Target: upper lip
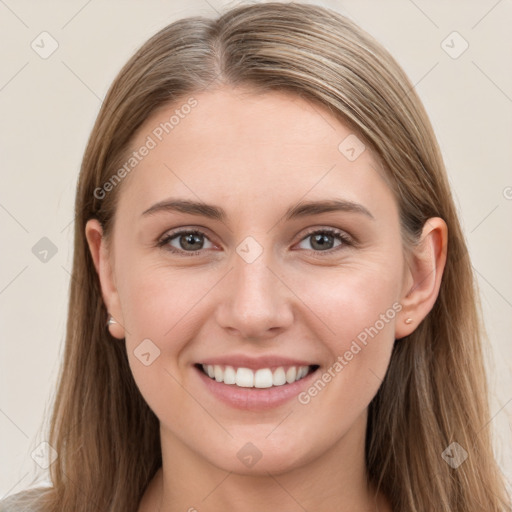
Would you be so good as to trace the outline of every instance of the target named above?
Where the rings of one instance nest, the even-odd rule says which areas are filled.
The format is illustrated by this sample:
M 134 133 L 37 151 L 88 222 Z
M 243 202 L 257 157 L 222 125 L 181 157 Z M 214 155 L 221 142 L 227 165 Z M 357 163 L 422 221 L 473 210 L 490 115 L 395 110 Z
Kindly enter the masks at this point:
M 248 368 L 254 370 L 265 368 L 272 368 L 294 366 L 311 366 L 316 364 L 314 362 L 273 355 L 254 357 L 250 357 L 242 355 L 234 355 L 230 356 L 223 356 L 208 358 L 200 361 L 198 364 L 209 365 L 231 366 L 237 368 Z

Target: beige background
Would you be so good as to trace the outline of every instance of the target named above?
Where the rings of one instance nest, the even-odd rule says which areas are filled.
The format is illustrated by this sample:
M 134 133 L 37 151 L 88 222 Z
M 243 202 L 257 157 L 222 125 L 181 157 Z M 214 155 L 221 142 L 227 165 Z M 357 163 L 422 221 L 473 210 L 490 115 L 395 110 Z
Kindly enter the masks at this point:
M 1 354 L 0 365 L 0 497 L 24 489 L 35 475 L 46 476 L 36 462 L 40 443 L 44 441 L 42 419 L 52 402 L 64 338 L 72 252 L 74 191 L 82 154 L 103 97 L 119 69 L 141 43 L 171 21 L 189 15 L 213 16 L 238 2 L 225 3 L 220 0 L 170 1 L 99 0 L 47 1 L 0 0 L 1 64 L 0 68 L 1 150 L 0 224 L 2 245 L 0 269 Z M 492 392 L 492 424 L 496 433 L 496 454 L 510 482 L 512 478 L 512 276 L 510 270 L 512 259 L 512 38 L 510 34 L 512 7 L 511 0 L 451 1 L 404 0 L 392 1 L 331 0 L 318 3 L 348 15 L 383 43 L 405 68 L 429 112 L 444 155 L 477 276 L 490 340 L 489 361 Z M 58 252 L 48 253 L 46 263 L 39 260 L 31 249 L 46 236 Z M 57 50 L 45 60 L 31 48 L 32 41 L 40 53 L 51 48 L 50 36 L 37 37 L 45 30 L 58 44 Z M 453 59 L 464 47 L 470 45 L 461 55 Z

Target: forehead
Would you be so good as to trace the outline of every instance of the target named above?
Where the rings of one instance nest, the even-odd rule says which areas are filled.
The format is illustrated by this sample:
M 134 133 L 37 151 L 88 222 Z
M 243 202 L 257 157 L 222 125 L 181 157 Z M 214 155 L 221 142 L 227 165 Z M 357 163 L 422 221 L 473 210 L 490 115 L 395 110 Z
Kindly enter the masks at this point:
M 390 191 L 382 178 L 383 172 L 369 150 L 349 128 L 338 120 L 325 108 L 293 94 L 277 91 L 256 94 L 248 89 L 225 88 L 191 95 L 170 105 L 166 105 L 150 116 L 139 130 L 132 143 L 132 150 L 145 155 L 140 156 L 123 186 L 120 203 L 140 204 L 139 212 L 169 195 L 210 202 L 231 204 L 247 211 L 251 210 L 247 201 L 251 201 L 254 213 L 269 204 L 276 206 L 281 202 L 293 203 L 306 196 L 310 199 L 324 198 L 337 192 L 348 200 L 366 200 L 367 204 L 375 204 L 391 198 Z

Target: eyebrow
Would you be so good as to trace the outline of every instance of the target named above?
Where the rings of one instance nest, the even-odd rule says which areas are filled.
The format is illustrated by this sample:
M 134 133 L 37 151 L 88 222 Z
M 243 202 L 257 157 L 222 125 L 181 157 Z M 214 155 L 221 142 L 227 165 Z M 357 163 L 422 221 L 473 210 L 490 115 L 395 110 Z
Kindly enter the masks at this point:
M 284 217 L 287 221 L 298 218 L 325 213 L 337 211 L 361 214 L 371 219 L 376 220 L 367 208 L 358 203 L 343 199 L 329 199 L 327 200 L 301 202 L 287 210 Z M 195 201 L 175 199 L 168 199 L 157 203 L 146 210 L 142 213 L 142 217 L 154 215 L 163 212 L 178 212 L 205 217 L 223 222 L 227 220 L 227 215 L 224 209 L 218 206 Z

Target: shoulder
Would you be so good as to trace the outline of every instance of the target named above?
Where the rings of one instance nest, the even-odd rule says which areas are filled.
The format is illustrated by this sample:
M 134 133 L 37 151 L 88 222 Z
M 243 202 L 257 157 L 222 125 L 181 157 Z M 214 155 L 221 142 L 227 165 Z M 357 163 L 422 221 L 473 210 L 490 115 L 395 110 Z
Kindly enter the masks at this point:
M 41 501 L 41 497 L 51 488 L 45 487 L 40 487 L 36 488 L 28 489 L 6 497 L 0 500 L 0 512 L 43 512 Z

